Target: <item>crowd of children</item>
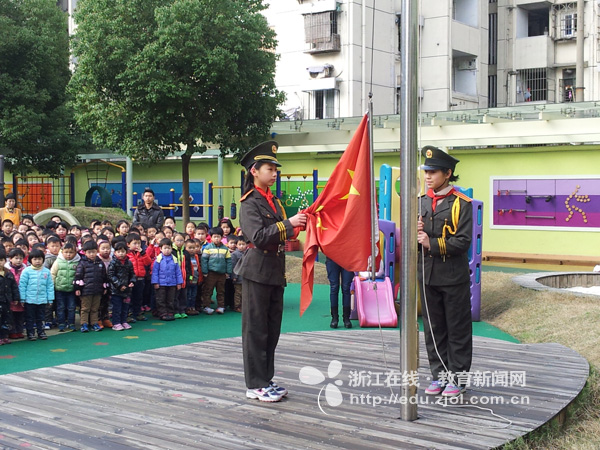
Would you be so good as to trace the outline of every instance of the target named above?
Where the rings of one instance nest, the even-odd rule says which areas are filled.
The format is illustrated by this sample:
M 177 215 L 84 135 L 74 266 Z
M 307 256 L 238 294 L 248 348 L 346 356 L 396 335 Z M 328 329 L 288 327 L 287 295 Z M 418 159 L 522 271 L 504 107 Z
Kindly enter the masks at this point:
M 247 242 L 228 218 L 222 219 L 217 227 L 211 228 L 205 223 L 186 223 L 184 233 L 177 232 L 174 218 L 167 217 L 161 229 L 121 220 L 114 225 L 108 221 L 93 220 L 88 228 L 68 224 L 57 215 L 44 225 L 35 224 L 31 215 L 23 215 L 17 224 L 9 217 L 1 221 L 0 246 L 0 345 L 9 344 L 13 339 L 47 340 L 46 330 L 56 327 L 60 333 L 76 330 L 76 313 L 79 308 L 79 328 L 81 332 L 100 331 L 105 328 L 121 331 L 130 329 L 132 323 L 148 320 L 146 312 L 165 321 L 186 318 L 190 315 L 225 313 L 226 308 L 241 313 L 241 278 L 233 274 L 233 267 L 246 251 Z M 217 309 L 210 308 L 215 288 L 217 301 Z

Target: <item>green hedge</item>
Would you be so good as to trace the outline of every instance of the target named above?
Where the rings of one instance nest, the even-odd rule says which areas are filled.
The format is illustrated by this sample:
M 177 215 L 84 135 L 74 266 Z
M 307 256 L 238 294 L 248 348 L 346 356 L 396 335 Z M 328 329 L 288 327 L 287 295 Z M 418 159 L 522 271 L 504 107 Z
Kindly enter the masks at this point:
M 114 226 L 117 221 L 124 219 L 131 221 L 131 219 L 122 209 L 118 208 L 87 207 L 81 207 L 78 206 L 74 207 L 56 208 L 67 211 L 77 218 L 83 227 L 88 227 L 92 220 L 98 219 L 99 220 L 110 220 Z

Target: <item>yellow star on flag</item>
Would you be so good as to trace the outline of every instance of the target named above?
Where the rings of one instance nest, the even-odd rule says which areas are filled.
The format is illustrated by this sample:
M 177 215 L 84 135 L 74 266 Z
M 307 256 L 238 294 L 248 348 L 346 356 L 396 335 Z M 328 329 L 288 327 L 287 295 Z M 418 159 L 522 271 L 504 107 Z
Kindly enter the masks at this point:
M 344 196 L 341 199 L 341 200 L 345 200 L 349 198 L 350 195 L 360 195 L 360 192 L 351 184 L 349 192 Z M 355 171 L 348 169 L 347 170 L 352 180 L 354 177 Z

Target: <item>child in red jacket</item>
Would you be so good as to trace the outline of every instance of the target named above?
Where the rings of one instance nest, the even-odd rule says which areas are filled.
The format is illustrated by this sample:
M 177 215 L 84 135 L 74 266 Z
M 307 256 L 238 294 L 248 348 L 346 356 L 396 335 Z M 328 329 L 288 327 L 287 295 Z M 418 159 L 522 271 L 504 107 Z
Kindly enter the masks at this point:
M 131 302 L 130 307 L 131 315 L 129 322 L 134 323 L 137 321 L 144 321 L 148 320 L 141 310 L 142 305 L 144 302 L 143 296 L 145 284 L 146 270 L 146 266 L 150 266 L 152 262 L 150 258 L 141 247 L 141 238 L 139 234 L 135 233 L 129 233 L 126 238 L 127 245 L 129 250 L 127 256 L 133 265 L 136 278 L 134 286 L 131 293 Z

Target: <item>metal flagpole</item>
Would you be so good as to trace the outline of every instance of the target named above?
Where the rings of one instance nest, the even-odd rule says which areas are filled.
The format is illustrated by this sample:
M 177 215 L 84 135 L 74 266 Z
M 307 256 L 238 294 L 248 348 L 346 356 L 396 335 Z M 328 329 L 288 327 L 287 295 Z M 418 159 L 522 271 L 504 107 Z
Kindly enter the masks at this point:
M 401 217 L 396 219 L 401 226 L 401 317 L 400 371 L 404 374 L 417 373 L 418 341 L 416 292 L 417 280 L 417 157 L 418 146 L 417 139 L 417 80 L 418 2 L 414 0 L 402 0 L 401 15 L 401 78 L 400 117 L 401 189 Z M 412 421 L 418 419 L 416 402 L 409 401 L 401 403 L 400 418 L 406 421 Z M 401 391 L 402 396 L 408 399 L 416 398 L 417 392 L 416 385 L 403 385 Z
M 375 199 L 375 189 L 374 166 L 373 130 L 372 115 L 373 110 L 372 93 L 369 94 L 368 111 L 368 127 L 369 141 L 370 185 L 370 200 L 371 206 L 370 210 L 371 226 L 371 280 L 373 283 L 373 289 L 377 290 L 377 286 L 375 283 L 377 268 L 375 267 L 376 245 L 376 233 L 378 232 L 377 219 L 377 207 Z

